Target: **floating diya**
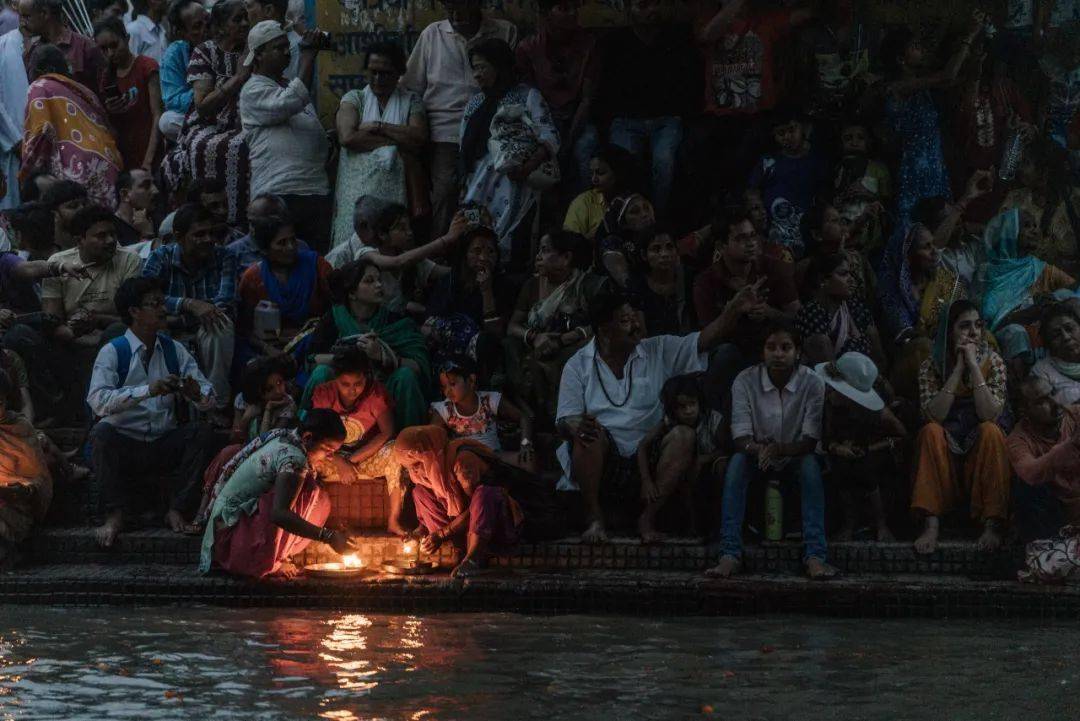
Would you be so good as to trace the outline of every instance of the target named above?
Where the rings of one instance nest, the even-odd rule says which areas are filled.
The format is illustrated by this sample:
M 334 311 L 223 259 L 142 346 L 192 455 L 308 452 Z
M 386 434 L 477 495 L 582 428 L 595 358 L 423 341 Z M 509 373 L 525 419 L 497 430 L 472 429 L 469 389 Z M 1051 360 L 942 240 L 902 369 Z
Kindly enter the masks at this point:
M 401 555 L 399 558 L 384 560 L 382 564 L 382 570 L 387 573 L 395 575 L 422 575 L 431 573 L 434 569 L 434 564 L 420 559 L 420 543 L 414 540 L 403 542 Z
M 304 570 L 306 574 L 315 577 L 328 578 L 354 577 L 370 572 L 358 555 L 354 554 L 342 556 L 341 561 L 313 564 L 306 566 Z

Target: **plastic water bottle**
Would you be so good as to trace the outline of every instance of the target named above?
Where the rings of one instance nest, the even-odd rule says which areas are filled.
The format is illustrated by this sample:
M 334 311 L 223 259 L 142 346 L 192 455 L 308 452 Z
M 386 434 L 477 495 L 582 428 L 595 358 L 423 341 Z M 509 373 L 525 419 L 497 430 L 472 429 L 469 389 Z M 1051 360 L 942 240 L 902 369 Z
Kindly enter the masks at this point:
M 279 307 L 273 302 L 268 300 L 262 300 L 256 306 L 254 312 L 253 326 L 256 337 L 265 340 L 274 340 L 281 336 L 281 316 Z
M 1015 176 L 1020 164 L 1023 153 L 1023 140 L 1019 131 L 1017 129 L 1005 144 L 1001 161 L 999 167 L 998 175 L 1000 180 L 1005 181 L 1011 181 Z
M 780 487 L 780 481 L 774 479 L 767 482 L 765 498 L 766 521 L 765 526 L 765 538 L 769 541 L 780 541 L 783 537 L 783 499 Z

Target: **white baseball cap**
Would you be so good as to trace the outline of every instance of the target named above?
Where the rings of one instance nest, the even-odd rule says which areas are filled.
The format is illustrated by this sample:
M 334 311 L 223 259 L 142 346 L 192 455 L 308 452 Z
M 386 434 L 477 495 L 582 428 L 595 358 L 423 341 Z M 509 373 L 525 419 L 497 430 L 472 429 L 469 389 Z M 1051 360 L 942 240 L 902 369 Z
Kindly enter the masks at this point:
M 278 21 L 272 20 L 263 20 L 254 25 L 249 31 L 247 41 L 248 52 L 244 60 L 244 65 L 249 66 L 253 64 L 255 50 L 272 41 L 287 34 Z

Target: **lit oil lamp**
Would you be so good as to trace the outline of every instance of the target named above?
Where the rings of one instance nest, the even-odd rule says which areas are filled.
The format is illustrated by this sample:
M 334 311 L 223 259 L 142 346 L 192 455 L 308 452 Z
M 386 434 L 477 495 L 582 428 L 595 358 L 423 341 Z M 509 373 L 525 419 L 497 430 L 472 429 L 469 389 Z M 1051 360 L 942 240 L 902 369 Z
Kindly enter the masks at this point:
M 420 542 L 413 540 L 406 540 L 402 546 L 401 557 L 383 561 L 382 568 L 384 572 L 396 575 L 421 575 L 431 573 L 434 569 L 434 565 L 428 561 L 420 560 Z
M 340 561 L 307 565 L 304 570 L 307 575 L 326 578 L 351 577 L 361 575 L 369 571 L 357 554 L 343 555 Z

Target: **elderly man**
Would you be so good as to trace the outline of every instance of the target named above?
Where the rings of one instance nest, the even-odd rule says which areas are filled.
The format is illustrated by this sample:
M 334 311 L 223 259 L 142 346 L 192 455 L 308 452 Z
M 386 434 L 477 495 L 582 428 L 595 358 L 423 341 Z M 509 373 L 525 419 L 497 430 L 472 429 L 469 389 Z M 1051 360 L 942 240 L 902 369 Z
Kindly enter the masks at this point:
M 663 418 L 660 390 L 668 379 L 678 375 L 705 371 L 707 355 L 721 340 L 722 322 L 718 317 L 701 331 L 680 337 L 667 335 L 647 337 L 641 314 L 623 294 L 600 294 L 590 303 L 589 312 L 595 338 L 569 358 L 562 372 L 556 416 L 556 424 L 566 441 L 556 452 L 564 472 L 558 487 L 563 491 L 581 490 L 587 526 L 581 538 L 587 542 L 603 542 L 607 540 L 605 520 L 600 501 L 602 493 L 620 506 L 637 503 L 637 491 L 617 487 L 620 459 L 632 459 L 640 442 Z M 676 459 L 690 457 L 694 451 L 694 435 L 668 443 L 664 450 L 670 464 Z M 660 466 L 666 465 L 662 456 Z
M 285 84 L 283 75 L 290 62 L 289 38 L 279 22 L 265 19 L 252 27 L 248 36 L 248 51 L 244 64 L 253 67 L 252 76 L 244 85 L 239 98 L 240 119 L 247 136 L 251 167 L 251 196 L 267 193 L 277 194 L 284 200 L 294 221 L 296 232 L 322 255 L 329 249 L 332 208 L 329 183 L 325 167 L 329 147 L 326 135 L 310 99 L 309 91 L 312 81 L 319 30 L 308 30 L 300 46 L 299 76 Z
M 1033 375 L 1021 381 L 1019 406 L 1023 417 L 1007 438 L 1006 444 L 1010 461 L 1021 483 L 1017 490 L 1017 516 L 1024 540 L 1047 537 L 1056 533 L 1063 524 L 1080 524 L 1080 406 L 1064 406 L 1055 399 L 1053 385 L 1045 378 Z
M 19 0 L 18 7 L 20 29 L 24 35 L 33 38 L 24 48 L 24 61 L 29 72 L 31 55 L 38 46 L 48 44 L 55 45 L 63 52 L 71 68 L 74 79 L 94 92 L 98 86 L 99 76 L 105 65 L 104 57 L 92 39 L 74 32 L 64 24 L 62 0 Z
M 447 0 L 444 4 L 449 15 L 448 19 L 429 24 L 422 32 L 409 58 L 401 86 L 421 96 L 428 116 L 433 147 L 430 165 L 432 188 L 433 221 L 432 234 L 438 236 L 449 228 L 458 203 L 459 180 L 456 174 L 460 125 L 465 106 L 473 95 L 479 92 L 468 57 L 467 46 L 483 39 L 497 38 L 505 41 L 513 47 L 517 40 L 517 29 L 507 21 L 483 16 L 480 0 Z
M 289 4 L 288 0 L 245 0 L 249 25 L 253 27 L 261 21 L 274 21 L 278 23 L 284 28 L 288 26 L 286 16 Z M 298 77 L 299 68 L 301 35 L 290 29 L 286 34 L 289 44 L 290 61 L 283 74 L 285 79 L 290 80 Z

